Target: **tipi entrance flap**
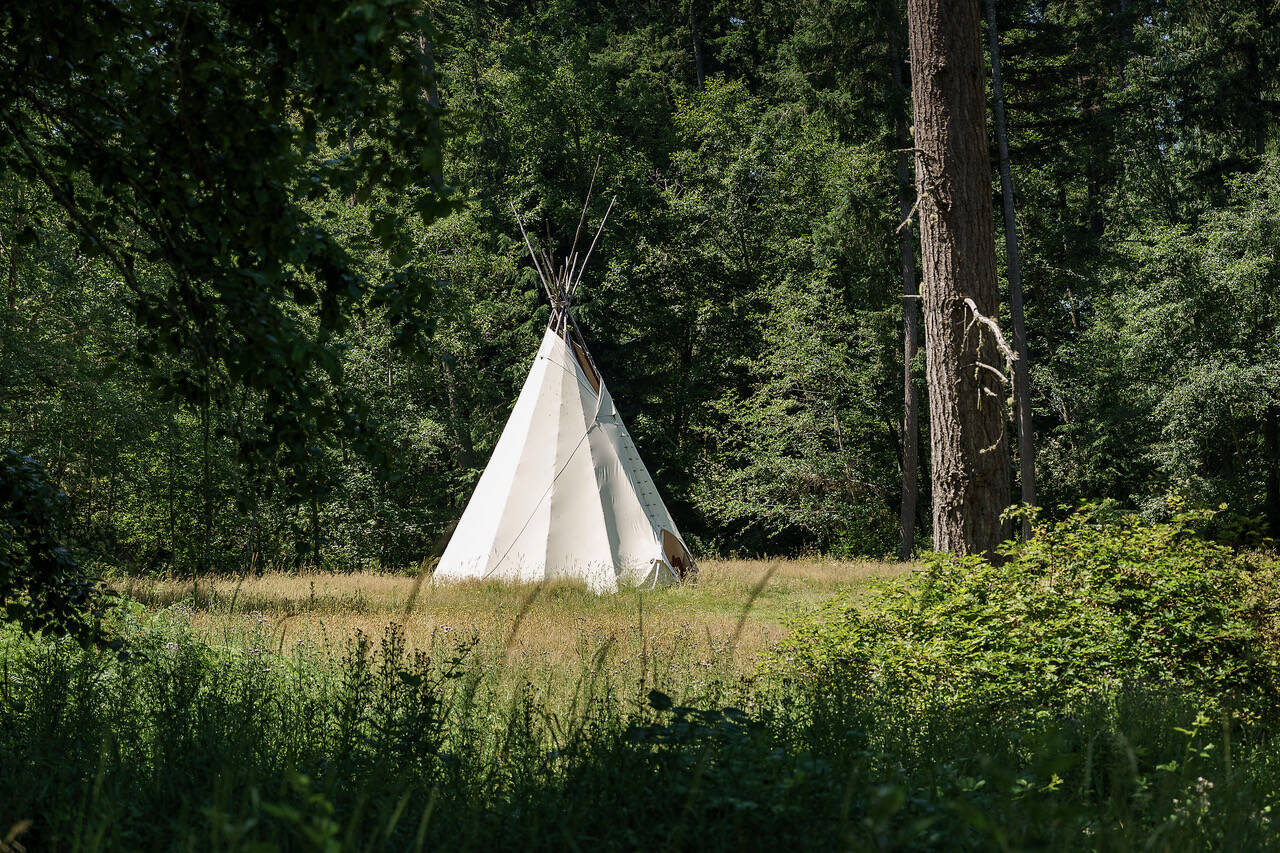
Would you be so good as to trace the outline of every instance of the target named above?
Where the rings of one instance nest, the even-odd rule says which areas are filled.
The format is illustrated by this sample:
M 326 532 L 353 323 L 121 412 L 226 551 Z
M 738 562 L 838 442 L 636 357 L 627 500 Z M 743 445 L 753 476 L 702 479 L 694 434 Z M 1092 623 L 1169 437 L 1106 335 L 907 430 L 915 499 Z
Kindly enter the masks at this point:
M 668 562 L 679 580 L 683 581 L 696 571 L 696 566 L 690 553 L 682 539 L 674 531 L 664 528 L 661 533 L 662 548 Z

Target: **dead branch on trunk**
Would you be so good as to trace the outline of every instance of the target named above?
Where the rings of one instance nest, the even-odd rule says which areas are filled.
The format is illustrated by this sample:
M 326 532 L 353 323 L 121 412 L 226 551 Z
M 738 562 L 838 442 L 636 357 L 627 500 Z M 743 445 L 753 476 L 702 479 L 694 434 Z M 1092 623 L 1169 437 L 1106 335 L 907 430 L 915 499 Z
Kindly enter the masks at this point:
M 899 234 L 909 227 L 919 208 L 922 198 L 926 195 L 934 195 L 934 189 L 937 184 L 935 180 L 927 159 L 928 153 L 922 149 L 914 147 L 899 149 L 894 149 L 892 153 L 909 153 L 915 156 L 918 171 L 924 178 L 922 191 L 918 191 L 915 201 L 903 220 L 895 230 L 895 234 Z M 939 201 L 935 194 L 935 202 Z
M 980 331 L 976 349 L 980 353 L 983 341 L 981 337 L 983 328 L 989 331 L 994 339 L 997 348 L 1005 358 L 1005 370 L 1003 371 L 981 360 L 980 355 L 975 355 L 974 364 L 975 369 L 984 369 L 995 375 L 1004 387 L 1012 386 L 1014 374 L 1014 364 L 1017 360 L 1017 354 L 1008 344 L 997 322 L 981 313 L 972 298 L 966 297 L 963 301 L 972 316 L 965 328 L 966 341 L 971 330 L 978 326 Z M 1000 397 L 989 388 L 983 387 L 983 396 Z M 979 396 L 979 407 L 983 397 Z
M 1018 358 L 1017 354 L 1008 344 L 997 322 L 981 313 L 972 298 L 965 297 L 964 303 L 971 313 L 972 318 L 966 326 L 965 332 L 966 336 L 978 324 L 988 329 L 992 334 L 997 347 L 1005 359 L 1007 369 L 1012 372 L 1014 363 Z M 993 370 L 990 366 L 978 362 L 982 366 Z M 1008 382 L 1002 374 L 1002 380 Z

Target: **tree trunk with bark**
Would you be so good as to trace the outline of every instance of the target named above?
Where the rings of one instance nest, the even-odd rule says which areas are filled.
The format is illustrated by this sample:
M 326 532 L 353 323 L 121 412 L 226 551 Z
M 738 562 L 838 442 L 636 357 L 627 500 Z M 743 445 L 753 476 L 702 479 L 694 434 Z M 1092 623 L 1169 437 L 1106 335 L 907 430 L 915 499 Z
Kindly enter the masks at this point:
M 991 552 L 1004 537 L 1000 516 L 1009 503 L 1010 491 L 1002 381 L 995 366 L 1003 361 L 990 334 L 972 316 L 964 300 L 969 297 L 986 317 L 998 316 L 991 188 L 985 120 L 985 81 L 978 0 L 908 0 L 908 14 L 923 282 L 923 302 L 930 411 L 934 548 L 964 554 Z
M 904 330 L 904 415 L 902 427 L 902 496 L 900 506 L 900 560 L 908 561 L 914 550 L 917 506 L 919 495 L 919 392 L 911 372 L 918 351 L 919 329 L 919 305 L 912 229 L 907 221 L 911 215 L 910 171 L 908 163 L 908 152 L 904 150 L 898 155 L 897 172 L 899 187 L 900 212 L 904 224 L 898 231 L 902 281 Z M 889 58 L 895 90 L 904 92 L 906 86 L 896 36 L 891 33 L 889 39 Z M 900 109 L 895 124 L 895 136 L 903 148 L 910 146 L 910 137 Z
M 1013 345 L 1018 357 L 1013 366 L 1013 382 L 1017 416 L 1019 475 L 1022 505 L 1036 506 L 1035 464 L 1029 371 L 1029 357 L 1025 322 L 1016 217 L 1012 184 L 1003 90 L 998 31 L 994 0 L 985 0 L 990 48 L 995 125 L 998 147 L 1010 299 L 1010 312 L 1013 329 Z M 1023 517 L 1022 532 L 1024 540 L 1032 537 L 1030 518 Z
M 696 88 L 703 89 L 705 81 L 703 51 L 703 47 L 696 14 L 696 6 L 697 0 L 690 0 L 689 17 L 694 63 Z

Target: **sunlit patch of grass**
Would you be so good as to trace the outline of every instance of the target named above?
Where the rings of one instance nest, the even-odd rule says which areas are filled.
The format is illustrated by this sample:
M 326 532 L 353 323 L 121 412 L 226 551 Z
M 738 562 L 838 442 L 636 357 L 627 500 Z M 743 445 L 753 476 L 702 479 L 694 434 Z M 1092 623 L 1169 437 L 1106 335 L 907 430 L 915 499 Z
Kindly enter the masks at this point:
M 903 573 L 908 564 L 815 560 L 704 560 L 697 584 L 596 596 L 580 584 L 564 581 L 540 585 L 479 581 L 444 583 L 392 574 L 275 573 L 245 577 L 224 576 L 189 580 L 124 579 L 117 589 L 154 610 L 181 602 L 192 608 L 191 630 L 213 643 L 243 644 L 246 632 L 268 630 L 272 647 L 282 651 L 298 643 L 314 647 L 339 646 L 357 632 L 378 637 L 392 622 L 403 625 L 408 646 L 431 649 L 446 639 L 467 638 L 522 679 L 539 672 L 544 679 L 576 678 L 584 665 L 598 666 L 617 677 L 652 678 L 654 667 L 685 673 L 712 670 L 724 674 L 750 672 L 758 655 L 784 635 L 786 619 L 811 611 L 838 592 L 864 590 L 877 580 Z

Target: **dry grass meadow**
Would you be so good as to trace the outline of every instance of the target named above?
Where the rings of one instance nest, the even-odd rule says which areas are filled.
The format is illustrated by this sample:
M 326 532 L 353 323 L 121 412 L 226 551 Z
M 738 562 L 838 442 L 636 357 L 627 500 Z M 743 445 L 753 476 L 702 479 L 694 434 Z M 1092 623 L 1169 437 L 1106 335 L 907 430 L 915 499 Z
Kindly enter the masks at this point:
M 840 591 L 866 592 L 877 581 L 909 571 L 909 564 L 800 560 L 704 560 L 697 585 L 596 596 L 576 584 L 512 585 L 494 582 L 434 583 L 394 574 L 266 574 L 259 576 L 201 578 L 194 589 L 191 580 L 124 579 L 117 588 L 155 613 L 180 612 L 193 633 L 215 644 L 261 646 L 284 652 L 293 649 L 339 651 L 359 632 L 375 641 L 393 625 L 402 625 L 407 646 L 433 653 L 466 646 L 468 655 L 523 681 L 548 685 L 590 672 L 653 683 L 680 684 L 750 672 L 760 654 L 785 633 L 787 619 L 813 610 Z

